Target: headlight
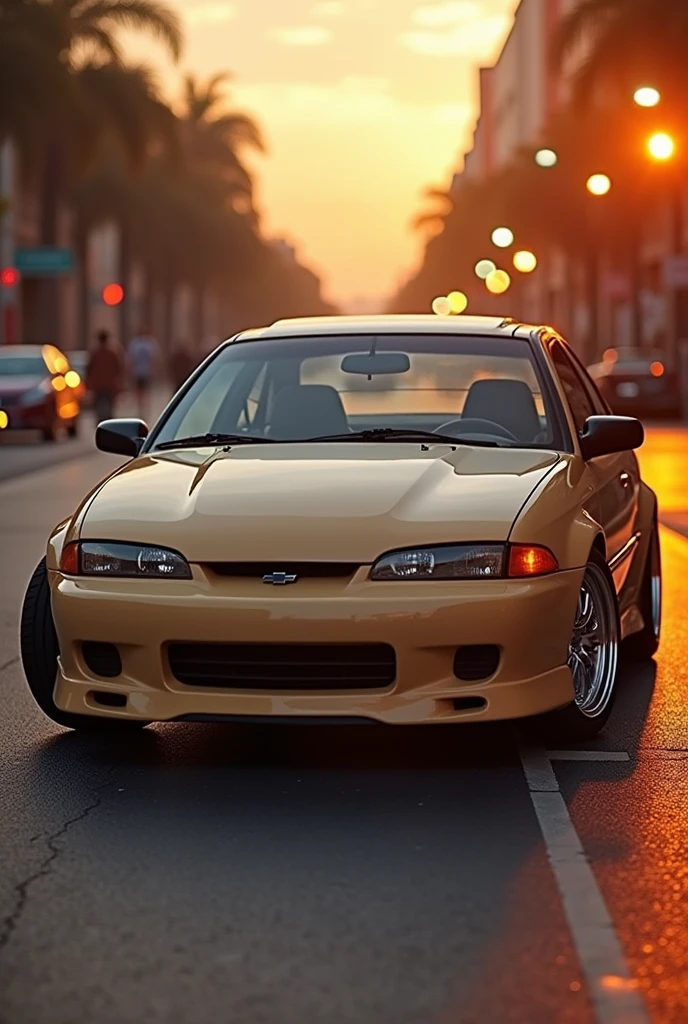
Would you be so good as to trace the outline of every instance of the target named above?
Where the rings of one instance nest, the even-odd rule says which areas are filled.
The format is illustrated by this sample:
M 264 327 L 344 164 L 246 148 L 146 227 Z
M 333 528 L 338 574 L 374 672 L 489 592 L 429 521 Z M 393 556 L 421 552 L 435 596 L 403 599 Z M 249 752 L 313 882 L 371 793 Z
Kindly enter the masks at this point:
M 555 556 L 546 548 L 540 546 L 495 544 L 460 544 L 416 549 L 409 549 L 390 553 L 380 558 L 372 568 L 370 579 L 376 581 L 522 578 L 547 575 L 557 571 L 559 567 Z
M 190 566 L 182 555 L 172 550 L 153 546 L 111 542 L 89 542 L 73 542 L 64 548 L 61 560 L 61 571 L 67 575 L 130 578 L 151 578 L 192 579 Z
M 388 554 L 379 559 L 372 569 L 371 580 L 442 580 L 480 578 L 498 578 L 504 576 L 505 562 L 505 544 L 462 544 L 457 545 L 405 550 Z

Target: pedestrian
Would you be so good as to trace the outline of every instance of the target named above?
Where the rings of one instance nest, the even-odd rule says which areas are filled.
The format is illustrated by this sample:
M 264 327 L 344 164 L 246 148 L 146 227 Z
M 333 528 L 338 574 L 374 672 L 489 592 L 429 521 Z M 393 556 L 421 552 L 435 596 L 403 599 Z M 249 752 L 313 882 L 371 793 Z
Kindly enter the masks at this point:
M 145 420 L 148 412 L 149 400 L 149 394 L 160 365 L 161 357 L 159 345 L 151 330 L 144 325 L 130 343 L 128 350 L 129 371 L 134 385 L 139 417 Z
M 179 390 L 185 383 L 195 367 L 194 361 L 188 347 L 185 342 L 181 342 L 175 347 L 170 364 L 170 371 L 172 383 L 175 392 Z
M 124 373 L 124 360 L 120 349 L 111 343 L 109 331 L 100 329 L 96 336 L 96 347 L 91 351 L 86 370 L 86 386 L 92 398 L 97 423 L 113 417 L 116 398 L 122 392 Z

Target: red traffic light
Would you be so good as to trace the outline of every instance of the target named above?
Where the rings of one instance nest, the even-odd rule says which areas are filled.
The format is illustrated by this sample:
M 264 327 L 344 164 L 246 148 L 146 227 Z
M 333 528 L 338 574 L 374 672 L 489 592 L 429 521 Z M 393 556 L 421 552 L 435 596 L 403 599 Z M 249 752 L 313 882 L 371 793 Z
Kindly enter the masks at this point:
M 112 283 L 107 285 L 103 288 L 102 295 L 103 302 L 109 306 L 114 306 L 118 305 L 123 301 L 124 295 L 124 291 L 121 285 L 117 283 Z
M 15 267 L 7 266 L 0 269 L 0 285 L 8 288 L 17 285 L 20 279 L 20 273 Z

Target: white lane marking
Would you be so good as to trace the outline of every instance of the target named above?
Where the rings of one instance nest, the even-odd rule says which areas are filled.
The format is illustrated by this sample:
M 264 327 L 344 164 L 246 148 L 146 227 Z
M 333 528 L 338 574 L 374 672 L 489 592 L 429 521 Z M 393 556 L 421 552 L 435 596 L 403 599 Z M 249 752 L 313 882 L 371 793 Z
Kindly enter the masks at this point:
M 562 901 L 573 942 L 589 989 L 597 1024 L 649 1024 L 650 1020 L 646 1007 L 628 967 L 610 915 L 558 785 L 547 753 L 542 748 L 521 749 L 521 761 L 533 804 Z M 552 778 L 556 788 L 552 790 Z
M 547 752 L 546 757 L 551 761 L 573 761 L 628 762 L 630 758 L 629 754 L 624 751 L 594 751 L 572 750 L 568 751 L 562 750 L 553 750 Z

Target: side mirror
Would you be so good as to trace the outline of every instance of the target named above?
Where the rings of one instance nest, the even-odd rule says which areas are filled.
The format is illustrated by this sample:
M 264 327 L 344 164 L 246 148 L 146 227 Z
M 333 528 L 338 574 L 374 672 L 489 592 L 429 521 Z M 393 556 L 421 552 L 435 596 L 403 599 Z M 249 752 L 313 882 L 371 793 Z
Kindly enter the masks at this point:
M 581 453 L 586 461 L 601 456 L 634 450 L 641 447 L 645 438 L 644 428 L 640 420 L 630 417 L 608 415 L 591 416 L 586 420 L 585 431 L 580 438 Z
M 97 448 L 103 452 L 130 457 L 137 456 L 149 432 L 148 424 L 138 419 L 110 419 L 97 424 L 95 440 Z

